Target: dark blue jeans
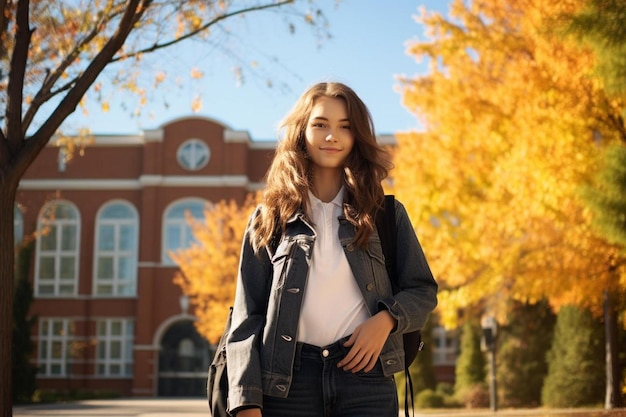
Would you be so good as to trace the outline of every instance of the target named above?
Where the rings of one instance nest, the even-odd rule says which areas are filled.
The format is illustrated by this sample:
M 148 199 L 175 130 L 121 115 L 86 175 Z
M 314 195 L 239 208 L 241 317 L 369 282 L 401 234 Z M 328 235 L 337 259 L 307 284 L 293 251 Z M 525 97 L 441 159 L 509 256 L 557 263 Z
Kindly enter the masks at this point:
M 342 346 L 346 338 L 322 348 L 306 344 L 299 343 L 295 360 L 293 381 L 287 398 L 264 396 L 263 417 L 398 417 L 398 404 L 396 386 L 393 377 L 385 377 L 379 362 L 369 374 L 362 371 L 353 374 L 336 367 L 337 363 L 346 355 L 349 349 Z

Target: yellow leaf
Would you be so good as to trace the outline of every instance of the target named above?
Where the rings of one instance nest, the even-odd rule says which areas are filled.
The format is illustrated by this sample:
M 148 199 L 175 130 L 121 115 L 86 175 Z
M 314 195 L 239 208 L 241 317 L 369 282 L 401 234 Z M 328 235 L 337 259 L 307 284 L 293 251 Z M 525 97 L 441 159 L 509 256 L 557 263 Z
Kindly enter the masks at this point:
M 200 111 L 202 107 L 202 98 L 198 96 L 197 96 L 192 100 L 191 107 L 192 112 L 196 113 Z

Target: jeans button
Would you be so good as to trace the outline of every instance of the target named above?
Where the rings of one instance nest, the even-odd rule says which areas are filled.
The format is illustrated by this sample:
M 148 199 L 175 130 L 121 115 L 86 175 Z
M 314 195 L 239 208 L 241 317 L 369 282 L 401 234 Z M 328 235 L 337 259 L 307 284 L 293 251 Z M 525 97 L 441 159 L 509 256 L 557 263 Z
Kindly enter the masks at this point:
M 322 356 L 325 357 L 325 358 L 329 356 L 329 351 L 326 349 L 325 348 L 322 352 Z

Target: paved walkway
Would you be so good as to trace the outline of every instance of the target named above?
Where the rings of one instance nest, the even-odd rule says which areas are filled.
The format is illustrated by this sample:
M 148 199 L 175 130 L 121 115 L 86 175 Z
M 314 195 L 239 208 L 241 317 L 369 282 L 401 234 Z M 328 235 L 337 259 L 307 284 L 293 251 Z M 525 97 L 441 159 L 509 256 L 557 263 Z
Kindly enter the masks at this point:
M 209 417 L 208 406 L 205 399 L 136 399 L 93 400 L 61 404 L 55 404 L 24 406 L 16 406 L 13 410 L 13 417 L 36 417 L 45 416 L 68 417 L 95 417 L 106 416 L 129 417 Z M 579 409 L 557 410 L 537 409 L 501 410 L 495 413 L 489 410 L 443 409 L 416 411 L 415 417 L 491 417 L 495 416 L 512 417 L 626 417 L 626 409 L 614 410 L 607 411 L 602 409 Z
M 16 406 L 13 410 L 13 417 L 57 416 L 62 417 L 89 417 L 108 416 L 131 417 L 208 417 L 209 412 L 207 403 L 205 399 L 154 399 L 125 399 L 103 400 L 92 400 L 60 404 L 55 404 L 24 406 Z

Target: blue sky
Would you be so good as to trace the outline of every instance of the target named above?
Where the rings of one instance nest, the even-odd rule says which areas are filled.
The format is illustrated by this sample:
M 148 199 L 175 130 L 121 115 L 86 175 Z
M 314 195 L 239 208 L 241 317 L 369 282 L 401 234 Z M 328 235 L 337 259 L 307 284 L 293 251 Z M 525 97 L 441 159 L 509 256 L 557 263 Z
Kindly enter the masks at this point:
M 370 108 L 378 134 L 418 129 L 418 120 L 402 106 L 400 94 L 395 89 L 395 75 L 417 76 L 426 72 L 426 66 L 406 54 L 406 42 L 413 39 L 424 39 L 424 29 L 414 20 L 420 6 L 447 14 L 449 1 L 381 0 L 342 0 L 335 6 L 335 0 L 322 0 L 332 37 L 318 45 L 309 28 L 299 24 L 295 35 L 290 35 L 283 22 L 272 13 L 252 14 L 229 25 L 234 35 L 221 41 L 222 46 L 240 55 L 245 62 L 257 61 L 259 65 L 253 72 L 245 72 L 245 82 L 239 86 L 233 73 L 234 60 L 217 49 L 193 42 L 167 50 L 147 64 L 158 70 L 159 66 L 171 74 L 180 74 L 180 84 L 157 90 L 141 110 L 141 115 L 133 117 L 128 107 L 134 108 L 133 97 L 118 93 L 110 102 L 110 111 L 103 113 L 98 103 L 88 103 L 89 116 L 84 116 L 79 109 L 65 124 L 69 129 L 88 126 L 94 134 L 137 134 L 143 129 L 154 129 L 171 120 L 190 115 L 209 117 L 223 123 L 233 129 L 248 131 L 253 140 L 275 139 L 277 124 L 304 90 L 315 82 L 329 80 L 341 81 L 351 86 Z M 192 112 L 191 103 L 196 94 L 202 97 L 203 107 L 197 114 Z M 187 76 L 194 66 L 205 74 L 201 80 L 192 80 Z M 275 87 L 269 88 L 264 84 L 268 74 L 273 80 Z

